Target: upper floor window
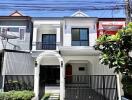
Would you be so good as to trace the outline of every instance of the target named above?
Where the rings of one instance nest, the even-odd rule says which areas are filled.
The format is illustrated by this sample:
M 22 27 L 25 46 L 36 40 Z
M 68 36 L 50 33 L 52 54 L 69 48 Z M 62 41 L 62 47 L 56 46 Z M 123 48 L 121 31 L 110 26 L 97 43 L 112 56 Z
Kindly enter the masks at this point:
M 56 34 L 43 34 L 42 37 L 42 49 L 51 50 L 55 50 L 56 48 Z
M 89 29 L 87 28 L 72 28 L 71 32 L 72 34 L 72 46 L 88 46 L 89 44 Z
M 42 34 L 42 42 L 37 42 L 36 47 L 37 50 L 56 50 L 56 34 Z
M 11 35 L 19 37 L 20 40 L 24 40 L 25 35 L 25 31 L 26 29 L 25 28 L 17 27 L 1 27 L 0 29 L 0 33 L 4 34 L 11 34 L 9 35 L 13 34 Z M 10 33 L 8 33 L 8 32 L 9 32 Z

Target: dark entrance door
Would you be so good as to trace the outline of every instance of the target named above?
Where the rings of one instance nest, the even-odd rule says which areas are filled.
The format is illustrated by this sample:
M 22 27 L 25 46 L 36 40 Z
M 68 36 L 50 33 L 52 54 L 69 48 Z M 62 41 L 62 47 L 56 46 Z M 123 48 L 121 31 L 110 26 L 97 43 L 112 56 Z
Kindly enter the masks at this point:
M 66 64 L 66 72 L 65 73 L 67 77 L 67 81 L 70 83 L 72 80 L 72 65 L 70 64 Z
M 45 86 L 58 86 L 59 85 L 60 77 L 60 69 L 59 65 L 40 65 L 40 73 L 39 77 L 40 75 L 39 86 L 39 98 L 40 100 L 43 96 L 45 92 Z
M 42 66 L 41 64 L 40 69 L 40 80 L 45 82 L 45 85 L 51 86 L 49 85 L 54 86 L 59 85 L 60 77 L 60 66 L 58 65 L 50 65 Z
M 42 49 L 49 50 L 55 50 L 56 48 L 56 34 L 42 34 Z

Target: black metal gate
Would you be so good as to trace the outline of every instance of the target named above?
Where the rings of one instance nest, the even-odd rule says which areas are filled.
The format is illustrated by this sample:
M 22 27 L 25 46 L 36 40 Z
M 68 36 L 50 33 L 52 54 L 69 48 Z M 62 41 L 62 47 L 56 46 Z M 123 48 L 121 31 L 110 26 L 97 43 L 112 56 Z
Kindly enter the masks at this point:
M 66 90 L 65 95 L 65 100 L 118 100 L 117 87 L 116 76 L 114 75 L 73 75 L 71 76 L 66 76 L 66 81 L 65 79 L 66 83 L 65 86 Z
M 3 81 L 3 77 L 4 76 L 0 75 L 0 91 L 2 89 Z
M 39 84 L 39 100 L 41 100 L 45 93 L 45 82 L 44 81 L 40 81 Z

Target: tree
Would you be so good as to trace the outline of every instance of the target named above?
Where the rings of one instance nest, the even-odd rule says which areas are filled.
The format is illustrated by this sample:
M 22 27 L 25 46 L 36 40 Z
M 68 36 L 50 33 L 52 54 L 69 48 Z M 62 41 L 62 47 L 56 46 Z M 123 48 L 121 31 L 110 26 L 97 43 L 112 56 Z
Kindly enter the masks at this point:
M 128 76 L 132 75 L 132 57 L 130 57 L 129 52 L 131 52 L 132 50 L 132 23 L 129 23 L 126 27 L 120 30 L 114 35 L 108 35 L 107 33 L 100 36 L 99 37 L 96 41 L 96 45 L 93 47 L 97 50 L 101 51 L 101 55 L 100 60 L 102 64 L 110 66 L 108 67 L 110 68 L 114 68 L 114 72 L 117 73 L 121 73 L 123 75 L 126 73 L 125 75 L 129 75 Z M 129 77 L 125 77 L 125 79 L 127 78 Z M 132 94 L 132 91 L 131 92 Z

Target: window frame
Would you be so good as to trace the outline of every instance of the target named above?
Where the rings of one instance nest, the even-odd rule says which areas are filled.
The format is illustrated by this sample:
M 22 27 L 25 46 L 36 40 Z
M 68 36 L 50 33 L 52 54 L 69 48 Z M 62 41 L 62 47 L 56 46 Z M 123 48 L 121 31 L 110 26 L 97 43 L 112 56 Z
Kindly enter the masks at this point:
M 85 46 L 80 43 L 84 41 L 85 42 L 86 41 L 87 42 L 87 46 L 89 46 L 89 28 L 71 28 L 71 44 L 73 46 Z M 81 39 L 81 37 L 80 32 L 81 34 L 80 30 L 82 29 L 86 29 L 87 31 L 87 39 L 85 40 Z M 79 29 L 79 39 L 77 39 L 73 40 L 73 32 L 72 31 L 75 29 Z M 73 45 L 73 41 L 78 41 L 79 43 L 79 45 Z
M 56 34 L 42 34 L 42 49 L 44 49 L 44 48 L 43 45 L 46 45 L 44 46 L 49 45 L 50 48 L 50 44 L 52 46 L 53 44 L 53 49 L 48 48 L 50 49 L 45 49 L 46 50 L 56 50 L 56 46 L 57 38 L 56 40 L 57 36 Z M 51 37 L 51 36 L 55 36 L 55 43 L 46 43 L 43 41 L 43 37 L 47 35 L 48 36 L 50 36 L 48 40 L 49 42 Z M 54 47 L 55 45 L 55 49 Z
M 20 36 L 20 29 L 24 29 L 24 38 L 21 40 L 19 36 L 18 40 L 19 38 L 19 41 L 23 41 L 25 40 L 26 27 L 27 26 L 0 26 L 0 32 L 1 34 L 3 29 L 7 29 L 7 33 L 8 32 L 8 28 L 18 28 L 18 35 Z M 9 31 L 10 33 L 10 30 Z

